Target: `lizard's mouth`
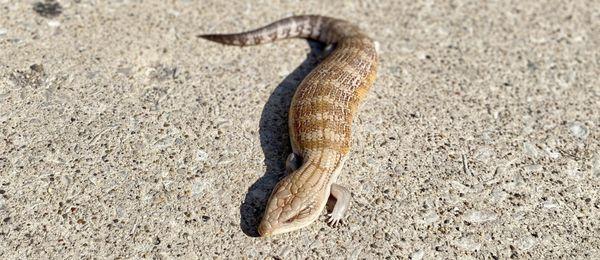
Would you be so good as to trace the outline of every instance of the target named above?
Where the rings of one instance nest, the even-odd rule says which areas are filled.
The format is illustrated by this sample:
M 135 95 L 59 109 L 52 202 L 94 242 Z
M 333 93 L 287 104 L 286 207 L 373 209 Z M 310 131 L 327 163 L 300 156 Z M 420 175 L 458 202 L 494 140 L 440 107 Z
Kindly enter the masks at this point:
M 258 227 L 258 232 L 261 237 L 268 237 L 279 234 L 296 230 L 306 226 L 311 223 L 315 219 L 300 219 L 292 218 L 282 223 L 278 221 L 268 221 L 267 219 L 263 219 Z

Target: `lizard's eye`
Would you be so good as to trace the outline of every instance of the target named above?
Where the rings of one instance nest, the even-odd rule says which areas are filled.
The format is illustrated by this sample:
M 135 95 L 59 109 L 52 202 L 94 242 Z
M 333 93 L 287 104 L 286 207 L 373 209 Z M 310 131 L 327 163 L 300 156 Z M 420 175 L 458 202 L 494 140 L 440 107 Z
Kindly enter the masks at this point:
M 312 207 L 307 207 L 302 210 L 295 216 L 291 218 L 284 222 L 287 223 L 289 223 L 288 224 L 296 220 L 301 219 L 307 217 L 310 213 L 312 209 L 310 208 Z

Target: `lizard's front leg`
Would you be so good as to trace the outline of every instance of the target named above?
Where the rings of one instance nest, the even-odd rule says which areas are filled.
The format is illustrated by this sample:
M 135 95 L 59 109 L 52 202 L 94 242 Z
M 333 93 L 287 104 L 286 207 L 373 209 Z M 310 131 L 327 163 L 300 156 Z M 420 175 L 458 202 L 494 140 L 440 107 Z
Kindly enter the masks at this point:
M 350 202 L 351 198 L 351 193 L 344 187 L 334 183 L 331 186 L 331 195 L 335 197 L 336 202 L 332 211 L 331 214 L 328 214 L 329 218 L 328 223 L 332 225 L 332 226 L 336 226 L 342 219 L 346 212 L 349 207 Z

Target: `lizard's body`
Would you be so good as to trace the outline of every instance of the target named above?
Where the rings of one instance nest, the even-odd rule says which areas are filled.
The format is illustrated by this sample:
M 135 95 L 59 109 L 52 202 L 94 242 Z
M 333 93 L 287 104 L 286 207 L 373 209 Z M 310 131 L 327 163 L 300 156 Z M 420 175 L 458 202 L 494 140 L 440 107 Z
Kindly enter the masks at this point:
M 347 190 L 335 182 L 346 159 L 351 145 L 351 129 L 353 117 L 360 103 L 375 80 L 377 61 L 377 55 L 373 42 L 358 27 L 342 20 L 319 16 L 294 16 L 255 30 L 238 34 L 204 35 L 200 37 L 226 44 L 243 46 L 270 42 L 277 39 L 294 37 L 309 38 L 329 44 L 336 44 L 336 48 L 302 81 L 293 97 L 289 112 L 289 129 L 293 152 L 288 159 L 287 166 L 293 172 L 281 180 L 272 192 L 262 221 L 258 229 L 263 236 L 286 232 L 304 227 L 316 220 L 325 206 L 330 193 L 336 198 L 337 202 L 330 216 L 330 222 L 337 223 L 342 217 L 348 206 L 350 194 Z M 299 168 L 293 167 L 295 157 L 300 157 L 302 162 Z

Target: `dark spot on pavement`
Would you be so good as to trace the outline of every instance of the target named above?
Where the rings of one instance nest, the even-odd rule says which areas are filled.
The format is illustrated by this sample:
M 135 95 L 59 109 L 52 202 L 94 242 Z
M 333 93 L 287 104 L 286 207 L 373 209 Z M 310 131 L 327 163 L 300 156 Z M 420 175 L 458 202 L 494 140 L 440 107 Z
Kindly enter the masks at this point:
M 51 18 L 59 16 L 62 12 L 62 7 L 59 3 L 52 0 L 47 0 L 43 2 L 38 2 L 33 5 L 33 10 L 41 16 L 47 18 Z

